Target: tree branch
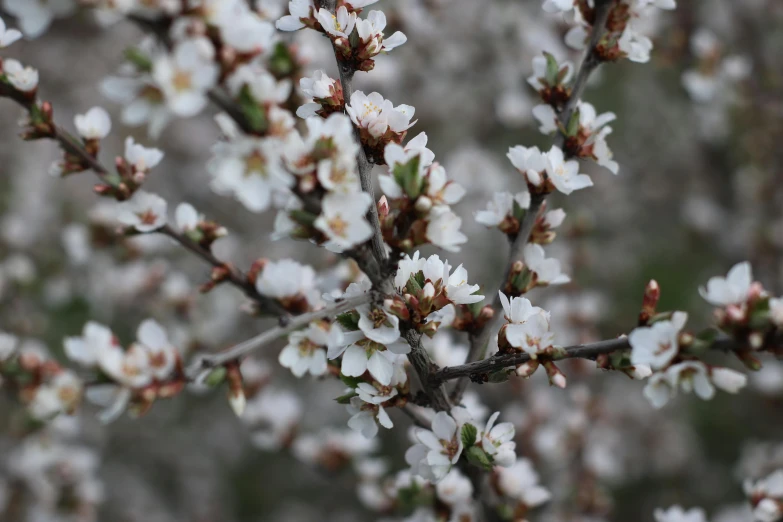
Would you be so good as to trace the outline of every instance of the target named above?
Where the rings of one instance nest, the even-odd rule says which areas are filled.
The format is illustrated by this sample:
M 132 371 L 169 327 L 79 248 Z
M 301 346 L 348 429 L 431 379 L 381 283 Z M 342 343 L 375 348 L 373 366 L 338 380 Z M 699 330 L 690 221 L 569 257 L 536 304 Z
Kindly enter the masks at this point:
M 445 367 L 435 372 L 432 378 L 432 382 L 440 384 L 452 379 L 463 378 L 475 379 L 479 382 L 483 381 L 483 375 L 499 371 L 505 368 L 513 367 L 531 360 L 531 356 L 523 352 L 518 353 L 495 355 L 487 359 L 453 367 Z M 623 336 L 615 339 L 599 341 L 594 343 L 575 345 L 564 349 L 567 354 L 556 360 L 579 358 L 594 360 L 599 355 L 612 353 L 617 351 L 631 349 L 627 336 Z M 724 351 L 732 351 L 741 349 L 743 345 L 728 337 L 721 337 L 714 341 L 709 349 Z
M 374 296 L 370 293 L 366 293 L 338 301 L 334 305 L 325 307 L 319 310 L 299 315 L 290 319 L 284 324 L 268 330 L 237 345 L 226 351 L 200 358 L 187 371 L 188 377 L 193 379 L 204 371 L 241 358 L 277 339 L 306 326 L 311 322 L 330 316 L 335 316 L 371 301 Z
M 227 269 L 229 273 L 228 280 L 250 298 L 258 303 L 261 311 L 282 317 L 288 317 L 288 313 L 278 302 L 261 295 L 250 282 L 245 274 L 231 265 L 216 258 L 211 252 L 177 231 L 169 225 L 165 225 L 164 227 L 155 231 L 166 235 L 213 266 Z M 84 164 L 89 166 L 101 180 L 105 180 L 113 174 L 82 145 L 81 141 L 66 130 L 52 121 L 51 124 L 52 132 L 49 138 L 57 141 L 66 152 L 77 157 L 82 160 Z M 7 97 L 15 101 L 29 112 L 34 108 L 35 102 L 16 95 L 14 91 L 0 84 L 0 97 Z
M 569 98 L 559 114 L 559 119 L 562 127 L 566 128 L 568 122 L 582 95 L 591 74 L 601 64 L 595 50 L 605 31 L 605 27 L 612 5 L 611 0 L 597 0 L 595 7 L 595 19 L 593 29 L 586 52 L 578 72 Z M 520 229 L 510 249 L 509 257 L 501 284 L 501 289 L 508 279 L 515 262 L 522 257 L 522 253 L 533 229 L 539 212 L 546 199 L 546 194 L 532 195 L 530 206 L 527 210 L 520 224 Z M 499 297 L 496 293 L 492 305 L 495 315 L 492 320 L 488 321 L 481 330 L 472 333 L 470 337 L 470 346 L 467 358 L 468 363 L 481 359 L 484 355 L 486 347 L 500 317 L 501 303 Z M 462 378 L 456 384 L 452 393 L 452 402 L 459 403 L 468 383 L 468 378 Z M 565 141 L 565 135 L 559 131 L 554 141 L 555 145 L 562 148 Z

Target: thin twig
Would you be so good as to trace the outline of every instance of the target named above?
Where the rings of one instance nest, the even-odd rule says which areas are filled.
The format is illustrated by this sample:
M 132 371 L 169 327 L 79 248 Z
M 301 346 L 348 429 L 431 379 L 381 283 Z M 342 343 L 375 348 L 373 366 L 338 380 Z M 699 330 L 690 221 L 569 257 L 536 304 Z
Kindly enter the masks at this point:
M 531 361 L 531 356 L 523 352 L 519 353 L 498 355 L 479 361 L 472 362 L 464 365 L 442 368 L 435 373 L 432 379 L 433 383 L 440 383 L 459 378 L 475 378 L 482 381 L 482 376 Z M 615 339 L 599 341 L 593 343 L 576 345 L 565 348 L 566 355 L 558 359 L 587 359 L 594 360 L 598 355 L 611 353 L 631 348 L 627 335 Z M 742 344 L 728 337 L 723 337 L 714 341 L 709 349 L 724 351 L 731 351 L 743 348 Z
M 241 290 L 250 298 L 257 302 L 261 311 L 287 318 L 288 313 L 277 301 L 265 297 L 258 293 L 253 285 L 242 272 L 229 264 L 218 259 L 208 250 L 177 231 L 167 224 L 166 226 L 155 231 L 166 235 L 213 266 L 227 269 L 229 273 L 228 281 Z M 51 121 L 52 133 L 48 138 L 57 141 L 66 152 L 77 157 L 94 172 L 101 180 L 105 180 L 112 173 L 83 146 L 79 139 L 57 124 Z M 7 97 L 17 102 L 29 112 L 33 109 L 35 101 L 28 100 L 14 94 L 0 85 L 0 97 Z
M 569 99 L 560 112 L 559 119 L 562 127 L 566 128 L 569 120 L 581 97 L 591 74 L 598 66 L 600 62 L 595 50 L 605 31 L 605 27 L 611 8 L 611 0 L 597 0 L 595 8 L 595 20 L 592 34 L 584 57 L 574 82 Z M 534 195 L 531 199 L 531 203 L 520 224 L 520 230 L 511 246 L 508 260 L 501 283 L 501 287 L 506 284 L 514 264 L 520 258 L 535 225 L 538 214 L 546 199 L 546 195 Z M 470 337 L 470 346 L 467 358 L 468 363 L 479 360 L 483 357 L 491 335 L 496 330 L 495 326 L 500 319 L 501 302 L 496 292 L 492 304 L 495 315 L 478 331 L 472 333 Z M 468 383 L 467 376 L 457 382 L 452 393 L 452 402 L 459 403 Z M 559 131 L 554 142 L 556 146 L 563 148 L 565 140 L 565 135 Z
M 205 370 L 219 366 L 229 362 L 237 360 L 279 338 L 308 325 L 311 322 L 330 316 L 336 316 L 343 312 L 348 311 L 371 301 L 373 297 L 370 292 L 338 301 L 334 305 L 325 307 L 319 310 L 299 315 L 288 320 L 286 324 L 275 327 L 232 347 L 226 351 L 200 358 L 194 363 L 187 373 L 190 378 L 194 378 Z

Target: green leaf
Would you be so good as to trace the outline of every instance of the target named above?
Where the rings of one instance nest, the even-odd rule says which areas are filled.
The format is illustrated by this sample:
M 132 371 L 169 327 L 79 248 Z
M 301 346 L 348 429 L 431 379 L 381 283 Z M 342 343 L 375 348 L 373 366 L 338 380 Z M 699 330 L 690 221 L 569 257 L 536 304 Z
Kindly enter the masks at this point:
M 216 387 L 223 383 L 225 379 L 226 375 L 226 367 L 220 367 L 211 371 L 204 381 L 206 385 L 212 387 Z
M 552 86 L 556 85 L 560 67 L 557 61 L 553 55 L 547 52 L 543 52 L 547 62 L 546 75 L 545 79 L 548 85 Z
M 420 195 L 422 188 L 422 180 L 419 173 L 420 161 L 420 156 L 417 155 L 405 164 L 395 164 L 393 168 L 393 176 L 397 182 L 410 199 L 415 199 Z
M 421 292 L 423 287 L 423 282 L 420 282 L 418 277 L 421 272 L 417 272 L 416 274 L 411 274 L 407 283 L 406 288 L 411 295 L 419 295 L 419 292 Z M 421 278 L 423 280 L 423 274 Z
M 268 126 L 268 121 L 266 111 L 263 106 L 259 105 L 252 95 L 249 88 L 246 84 L 241 90 L 237 101 L 242 112 L 252 130 L 260 133 L 264 133 Z
M 484 451 L 481 447 L 474 445 L 468 449 L 467 453 L 466 453 L 468 461 L 472 464 L 488 471 L 491 471 L 493 467 L 493 458 Z
M 304 210 L 298 209 L 294 209 L 289 211 L 289 216 L 292 220 L 301 225 L 308 227 L 312 227 L 314 223 L 318 216 Z
M 360 318 L 358 312 L 352 310 L 338 315 L 336 319 L 340 325 L 344 328 L 349 331 L 355 331 L 359 329 L 358 322 Z
M 353 392 L 352 392 L 340 396 L 335 399 L 339 404 L 349 404 L 352 398 L 357 396 L 357 394 Z
M 572 112 L 570 117 L 566 131 L 566 137 L 572 137 L 577 135 L 579 131 L 580 125 L 580 112 L 578 108 Z
M 465 449 L 469 449 L 475 444 L 478 432 L 477 428 L 473 424 L 467 423 L 463 425 L 461 432 L 461 438 L 463 445 Z
M 271 73 L 279 78 L 289 76 L 295 67 L 295 62 L 286 44 L 282 42 L 276 43 L 276 45 L 267 65 Z
M 142 72 L 148 72 L 152 71 L 153 65 L 152 60 L 142 51 L 135 47 L 130 47 L 125 50 L 125 59 L 130 62 Z
M 349 36 L 349 41 L 351 48 L 355 49 L 359 47 L 361 43 L 361 42 L 360 38 L 358 34 L 358 29 L 357 31 L 356 26 Z

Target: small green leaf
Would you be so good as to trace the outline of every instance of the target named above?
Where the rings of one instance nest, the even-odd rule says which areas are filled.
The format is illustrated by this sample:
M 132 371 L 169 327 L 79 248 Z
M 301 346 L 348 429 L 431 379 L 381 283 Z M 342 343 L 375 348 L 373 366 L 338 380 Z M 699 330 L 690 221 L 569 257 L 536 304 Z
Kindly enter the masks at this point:
M 301 225 L 308 227 L 312 227 L 314 223 L 318 216 L 304 210 L 298 209 L 294 209 L 289 211 L 289 216 L 292 220 Z
M 283 42 L 278 42 L 275 47 L 272 55 L 269 60 L 268 65 L 269 71 L 278 78 L 288 77 L 295 68 L 295 63 L 289 50 L 287 45 Z
M 349 41 L 351 48 L 355 49 L 359 47 L 361 43 L 361 42 L 360 38 L 358 34 L 358 29 L 357 31 L 356 26 L 349 36 Z
M 212 387 L 216 387 L 223 383 L 225 379 L 226 375 L 226 368 L 221 366 L 211 371 L 204 381 L 206 385 Z
M 359 329 L 358 325 L 359 317 L 360 319 L 358 312 L 352 310 L 352 311 L 345 312 L 336 316 L 336 319 L 341 326 L 345 329 L 349 331 L 355 331 Z
M 473 424 L 467 423 L 463 425 L 461 432 L 461 438 L 464 448 L 467 449 L 471 448 L 475 443 L 478 432 L 477 428 Z
M 347 376 L 340 374 L 340 380 L 345 384 L 351 388 L 356 388 L 360 382 L 365 382 L 361 378 L 357 377 L 353 377 Z
M 264 133 L 268 126 L 268 119 L 264 107 L 258 104 L 251 94 L 249 87 L 246 85 L 241 88 L 237 102 L 250 127 L 255 131 L 260 133 Z
M 577 135 L 579 131 L 580 125 L 580 112 L 578 108 L 572 112 L 569 120 L 566 132 L 566 137 L 573 137 Z
M 423 282 L 420 282 L 418 276 L 422 272 L 418 272 L 415 274 L 411 274 L 407 283 L 406 288 L 411 295 L 418 295 L 422 290 L 423 286 Z
M 352 398 L 357 396 L 357 394 L 353 392 L 352 392 L 340 396 L 335 399 L 339 404 L 349 404 Z
M 422 190 L 422 180 L 419 173 L 420 161 L 420 156 L 417 155 L 410 160 L 405 164 L 395 164 L 393 168 L 393 175 L 396 181 L 407 195 L 411 199 L 416 199 L 420 194 Z
M 493 467 L 493 458 L 484 451 L 481 447 L 474 445 L 466 453 L 468 461 L 472 464 L 488 471 L 491 471 Z
M 557 79 L 559 72 L 560 67 L 557 61 L 553 55 L 547 52 L 543 52 L 547 62 L 546 73 L 546 82 L 549 86 L 553 86 L 557 84 Z
M 125 50 L 125 59 L 130 62 L 142 72 L 148 72 L 152 71 L 153 65 L 152 60 L 141 50 L 135 47 L 130 47 Z

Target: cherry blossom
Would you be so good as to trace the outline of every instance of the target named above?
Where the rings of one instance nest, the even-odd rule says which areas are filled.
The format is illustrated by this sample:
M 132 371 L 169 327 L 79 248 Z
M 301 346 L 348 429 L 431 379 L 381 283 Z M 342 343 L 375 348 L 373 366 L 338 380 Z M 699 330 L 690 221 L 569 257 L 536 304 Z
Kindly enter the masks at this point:
M 676 505 L 664 510 L 659 508 L 654 511 L 655 522 L 707 522 L 706 513 L 700 508 L 694 508 L 687 510 L 687 511 L 678 505 Z
M 438 412 L 432 420 L 431 431 L 419 428 L 415 429 L 415 437 L 419 443 L 409 448 L 405 455 L 406 461 L 411 466 L 414 473 L 434 482 L 442 480 L 448 473 L 451 468 L 459 459 L 462 453 L 463 445 L 460 435 L 461 424 L 446 412 Z
M 5 48 L 17 41 L 22 37 L 22 33 L 18 30 L 6 27 L 4 20 L 0 17 L 0 49 Z
M 504 495 L 515 499 L 522 503 L 526 506 L 531 508 L 536 507 L 549 501 L 551 497 L 551 493 L 545 488 L 539 485 L 539 477 L 530 461 L 524 458 L 518 458 L 515 463 L 507 467 L 497 467 L 494 472 L 498 475 L 498 488 Z
M 127 226 L 135 228 L 138 232 L 150 232 L 160 228 L 166 225 L 167 219 L 166 211 L 167 209 L 167 202 L 158 195 L 139 190 L 130 199 L 117 205 L 117 217 L 118 221 Z
M 19 26 L 24 34 L 31 38 L 36 38 L 45 32 L 52 22 L 55 17 L 63 17 L 68 15 L 74 11 L 76 7 L 76 3 L 72 0 L 4 0 L 3 7 L 11 14 L 17 18 Z
M 570 282 L 570 278 L 561 272 L 560 262 L 556 259 L 552 258 L 546 259 L 543 247 L 537 244 L 532 243 L 525 246 L 523 253 L 524 262 L 528 269 L 536 275 L 536 284 L 539 286 L 558 285 Z
M 362 193 L 347 195 L 334 193 L 326 195 L 322 202 L 322 212 L 315 221 L 314 226 L 328 237 L 327 247 L 337 251 L 344 251 L 369 239 L 372 234 L 372 229 L 364 217 L 373 202 L 367 193 Z
M 33 92 L 37 89 L 39 80 L 39 74 L 37 70 L 29 66 L 25 67 L 18 61 L 14 59 L 5 59 L 2 65 L 2 73 L 10 84 L 16 89 L 22 92 Z
M 94 107 L 86 113 L 75 117 L 75 125 L 81 137 L 86 140 L 99 140 L 105 138 L 109 133 L 111 129 L 111 120 L 109 115 L 106 110 L 100 107 Z
M 687 320 L 687 312 L 675 312 L 669 320 L 658 321 L 651 326 L 635 328 L 628 337 L 632 348 L 631 361 L 634 365 L 639 364 L 649 365 L 655 370 L 664 368 L 676 357 L 679 351 L 679 335 Z
M 182 117 L 190 117 L 195 115 L 203 109 L 207 102 L 206 92 L 215 85 L 218 75 L 218 69 L 213 60 L 214 50 L 210 41 L 204 38 L 195 38 L 178 43 L 171 55 L 162 55 L 154 62 L 152 75 L 156 83 L 161 89 L 166 99 L 169 109 L 175 114 Z
M 716 276 L 711 278 L 707 283 L 706 287 L 699 287 L 699 294 L 712 305 L 719 306 L 739 305 L 746 301 L 751 290 L 751 286 L 753 281 L 751 267 L 747 261 L 734 265 L 725 278 Z

